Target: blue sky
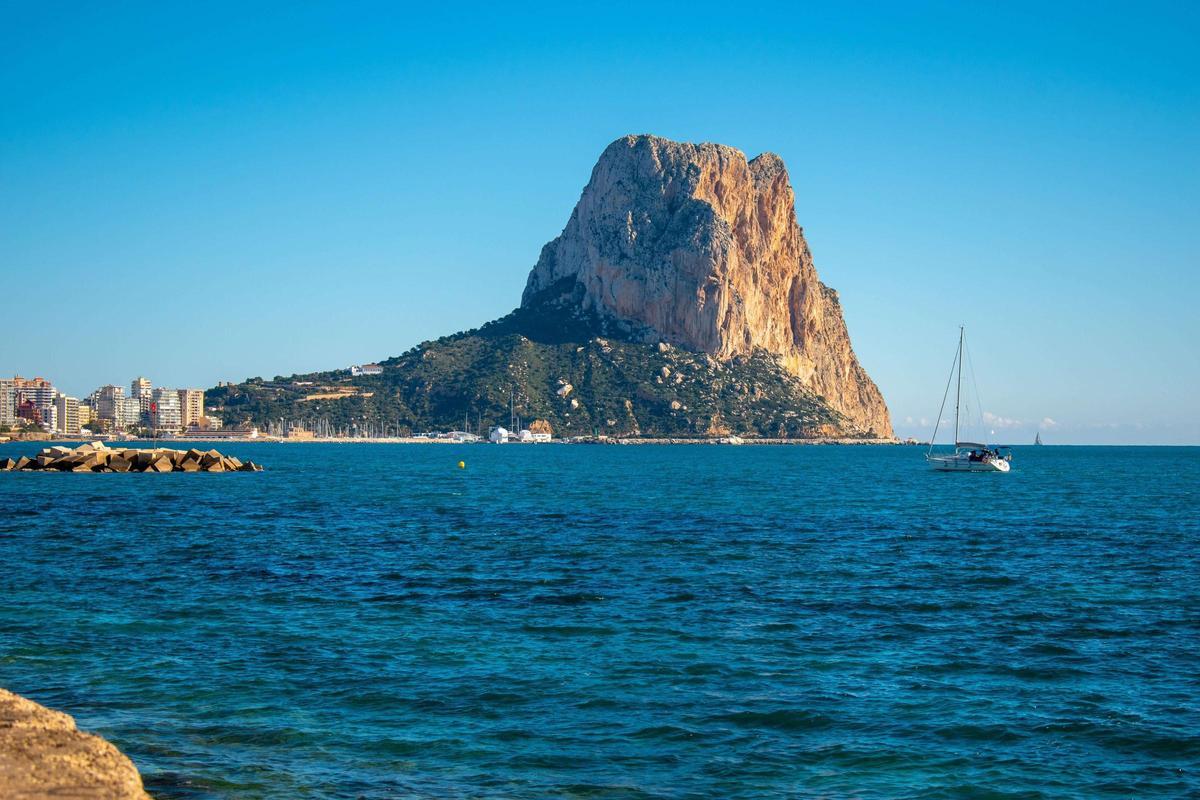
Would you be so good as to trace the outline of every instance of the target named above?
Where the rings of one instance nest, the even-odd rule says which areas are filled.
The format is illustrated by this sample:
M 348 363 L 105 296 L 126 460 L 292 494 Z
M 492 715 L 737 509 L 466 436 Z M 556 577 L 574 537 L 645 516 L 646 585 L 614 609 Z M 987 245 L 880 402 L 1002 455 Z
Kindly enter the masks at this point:
M 900 434 L 926 435 L 941 398 L 959 322 L 967 324 L 983 402 L 998 439 L 1029 440 L 1040 424 L 1050 442 L 1200 443 L 1200 314 L 1200 80 L 1200 6 L 1177 4 L 868 4 L 844 12 L 812 5 L 544 6 L 503 13 L 494 6 L 404 9 L 395 4 L 122 4 L 116 8 L 0 3 L 0 265 L 7 331 L 0 339 L 0 374 L 45 375 L 73 394 L 145 373 L 162 385 L 195 385 L 336 367 L 395 355 L 422 340 L 472 327 L 512 309 L 542 245 L 560 232 L 602 148 L 620 135 L 642 132 L 780 154 L 789 168 L 803 225 L 823 280 L 840 291 L 856 352 L 885 394 Z

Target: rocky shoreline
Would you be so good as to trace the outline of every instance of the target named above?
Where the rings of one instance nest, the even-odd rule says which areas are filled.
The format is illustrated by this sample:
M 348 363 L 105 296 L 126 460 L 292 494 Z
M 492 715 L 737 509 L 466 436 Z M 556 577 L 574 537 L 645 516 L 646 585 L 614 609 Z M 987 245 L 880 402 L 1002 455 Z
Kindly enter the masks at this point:
M 77 798 L 81 800 L 151 800 L 145 791 L 140 774 L 134 764 L 112 744 L 97 736 L 79 731 L 72 716 L 45 707 L 6 690 L 0 688 L 0 798 Z

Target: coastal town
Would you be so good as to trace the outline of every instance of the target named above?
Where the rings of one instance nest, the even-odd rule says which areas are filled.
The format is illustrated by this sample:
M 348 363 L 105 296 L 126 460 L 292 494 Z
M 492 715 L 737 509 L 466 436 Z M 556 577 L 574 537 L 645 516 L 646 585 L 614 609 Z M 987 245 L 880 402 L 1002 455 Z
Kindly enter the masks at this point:
M 220 415 L 205 404 L 205 393 L 202 389 L 155 387 L 150 379 L 139 375 L 128 386 L 105 384 L 82 398 L 67 395 L 44 377 L 26 378 L 0 379 L 0 441 L 20 440 L 76 439 L 86 437 L 120 440 L 150 439 L 185 440 L 259 439 L 297 441 L 352 440 L 469 443 L 485 441 L 493 443 L 550 443 L 553 431 L 545 420 L 534 420 L 525 428 L 515 414 L 508 427 L 492 425 L 485 435 L 464 430 L 437 431 L 403 435 L 395 426 L 375 429 L 368 425 L 337 427 L 324 424 L 299 423 L 281 419 L 262 430 L 248 423 L 226 427 Z M 353 365 L 346 370 L 351 376 L 378 375 L 383 371 L 378 364 Z
M 712 437 L 568 436 L 556 437 L 551 425 L 545 418 L 526 421 L 511 408 L 507 425 L 463 422 L 462 429 L 410 432 L 398 426 L 366 423 L 338 426 L 321 419 L 299 421 L 280 418 L 261 427 L 241 421 L 227 426 L 218 411 L 205 403 L 205 393 L 202 389 L 155 387 L 150 379 L 139 375 L 127 387 L 107 383 L 81 399 L 59 391 L 49 379 L 16 377 L 0 380 L 0 441 L 97 439 L 111 441 L 155 440 L 232 441 L 430 443 L 466 444 L 477 443 L 689 444 L 694 443 L 741 445 L 749 440 L 734 434 Z M 749 441 L 759 444 L 864 444 L 897 443 L 896 439 L 868 437 L 848 438 L 823 436 L 806 439 L 759 437 Z M 377 375 L 383 370 L 377 364 L 353 365 L 345 371 L 353 376 Z M 902 443 L 917 444 L 916 440 L 908 439 Z
M 16 439 L 94 436 L 175 438 L 180 437 L 217 438 L 246 435 L 247 431 L 223 431 L 221 419 L 207 411 L 204 404 L 204 393 L 201 389 L 155 387 L 149 378 L 138 376 L 127 387 L 111 384 L 100 387 L 82 399 L 59 391 L 51 381 L 42 377 L 28 378 L 15 376 L 10 379 L 0 379 L 0 435 Z

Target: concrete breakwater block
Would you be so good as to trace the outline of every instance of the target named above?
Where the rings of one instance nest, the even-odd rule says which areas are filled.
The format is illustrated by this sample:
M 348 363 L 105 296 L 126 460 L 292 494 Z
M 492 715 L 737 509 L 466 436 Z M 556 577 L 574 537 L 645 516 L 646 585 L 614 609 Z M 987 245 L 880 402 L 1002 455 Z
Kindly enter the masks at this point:
M 18 459 L 8 458 L 0 459 L 0 471 L 135 472 L 261 472 L 264 468 L 252 461 L 243 462 L 235 457 L 223 455 L 216 450 L 202 451 L 194 448 L 186 451 L 166 448 L 109 448 L 103 442 L 98 441 L 71 448 L 57 446 L 43 449 L 35 458 L 22 457 Z

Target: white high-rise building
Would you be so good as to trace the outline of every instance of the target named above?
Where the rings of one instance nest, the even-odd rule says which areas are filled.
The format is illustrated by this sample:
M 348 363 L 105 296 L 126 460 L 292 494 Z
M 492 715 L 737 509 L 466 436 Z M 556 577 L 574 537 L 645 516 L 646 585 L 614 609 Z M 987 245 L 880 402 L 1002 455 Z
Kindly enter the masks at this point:
M 16 408 L 17 404 L 15 384 L 14 380 L 4 379 L 0 379 L 0 426 L 10 426 L 16 423 Z
M 123 411 L 124 391 L 123 387 L 109 384 L 97 389 L 92 396 L 92 405 L 98 418 L 110 422 L 116 427 L 123 427 Z
M 44 409 L 38 409 L 41 413 L 41 425 L 44 430 L 48 432 L 58 432 L 58 411 L 56 405 L 52 403 L 50 406 Z
M 37 408 L 43 423 L 47 422 L 51 411 L 54 407 L 55 399 L 58 393 L 55 387 L 49 381 L 42 378 L 26 379 L 16 376 L 13 380 L 16 396 L 15 404 L 19 405 L 23 401 L 29 401 Z
M 130 393 L 130 397 L 135 399 L 139 402 L 140 412 L 144 418 L 150 415 L 153 391 L 152 382 L 146 377 L 139 376 L 131 382 Z
M 156 388 L 152 390 L 150 405 L 150 427 L 157 433 L 178 433 L 182 427 L 182 419 L 179 392 L 174 389 Z
M 121 397 L 119 404 L 119 426 L 124 429 L 132 429 L 138 427 L 142 424 L 142 415 L 140 402 L 138 398 Z

